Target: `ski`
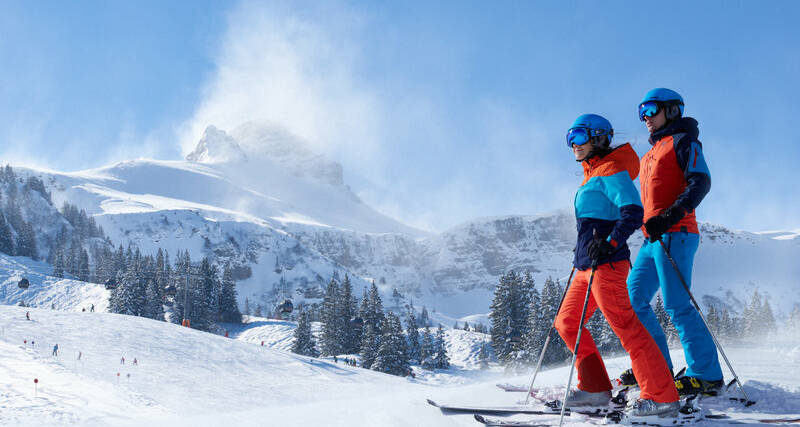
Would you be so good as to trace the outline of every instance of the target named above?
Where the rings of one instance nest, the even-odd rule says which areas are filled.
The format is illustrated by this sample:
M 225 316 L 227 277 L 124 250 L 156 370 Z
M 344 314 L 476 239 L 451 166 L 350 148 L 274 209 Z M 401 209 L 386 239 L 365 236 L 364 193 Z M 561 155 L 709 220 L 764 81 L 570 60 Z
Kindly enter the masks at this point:
M 549 410 L 535 409 L 525 405 L 509 406 L 460 406 L 440 404 L 430 399 L 427 399 L 428 404 L 438 408 L 444 413 L 466 413 L 473 414 L 496 415 L 529 414 L 528 415 L 557 415 L 560 413 Z M 565 413 L 570 414 L 569 408 Z
M 506 392 L 527 392 L 529 388 L 523 385 L 522 385 L 506 383 L 497 383 L 496 386 L 502 390 Z M 537 389 L 532 390 L 536 391 Z
M 621 423 L 634 425 L 657 426 L 661 427 L 665 426 L 684 425 L 691 424 L 700 421 L 722 422 L 726 424 L 754 424 L 758 423 L 769 424 L 783 424 L 800 423 L 800 418 L 773 418 L 751 419 L 733 419 L 724 414 L 708 414 L 703 417 L 697 418 L 687 418 L 667 419 L 649 421 L 643 420 L 633 420 L 629 419 L 624 421 L 606 418 L 602 423 L 611 424 Z M 545 423 L 540 420 L 517 420 L 495 419 L 476 414 L 474 416 L 475 420 L 484 425 L 492 427 L 537 427 L 551 425 Z
M 486 418 L 479 414 L 475 414 L 474 417 L 476 421 L 487 426 L 494 427 L 540 427 L 549 426 L 549 424 L 538 423 L 534 420 L 528 421 L 501 420 Z

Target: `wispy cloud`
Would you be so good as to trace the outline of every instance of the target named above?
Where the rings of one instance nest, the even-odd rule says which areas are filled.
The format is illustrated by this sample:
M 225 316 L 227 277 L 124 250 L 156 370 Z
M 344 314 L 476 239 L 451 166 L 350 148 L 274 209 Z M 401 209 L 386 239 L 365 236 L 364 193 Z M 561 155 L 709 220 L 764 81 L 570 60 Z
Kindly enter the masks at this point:
M 181 145 L 184 152 L 190 151 L 197 142 L 206 126 L 212 124 L 227 131 L 247 121 L 277 122 L 318 149 L 328 152 L 355 150 L 369 153 L 377 141 L 375 130 L 380 124 L 380 105 L 368 88 L 360 84 L 354 73 L 361 59 L 356 40 L 359 29 L 359 17 L 352 11 L 339 7 L 309 5 L 305 8 L 294 2 L 244 2 L 232 11 L 228 18 L 228 30 L 221 44 L 216 60 L 216 72 L 204 89 L 204 96 L 195 113 L 181 130 Z

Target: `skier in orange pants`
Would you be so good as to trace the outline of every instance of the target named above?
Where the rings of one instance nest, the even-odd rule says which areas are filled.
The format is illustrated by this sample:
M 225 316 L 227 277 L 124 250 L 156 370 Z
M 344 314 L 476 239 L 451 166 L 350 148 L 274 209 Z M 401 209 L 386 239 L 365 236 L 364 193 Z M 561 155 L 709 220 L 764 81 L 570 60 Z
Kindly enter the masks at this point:
M 642 224 L 643 210 L 638 192 L 633 183 L 639 171 L 638 156 L 629 144 L 610 148 L 613 130 L 606 118 L 592 114 L 579 116 L 567 133 L 567 143 L 584 169 L 584 180 L 575 197 L 575 208 L 578 236 L 573 264 L 578 271 L 566 294 L 561 308 L 556 318 L 555 327 L 570 349 L 574 351 L 588 286 L 592 271 L 590 266 L 596 265 L 585 317 L 587 321 L 598 307 L 629 354 L 641 389 L 640 396 L 625 412 L 633 416 L 677 416 L 679 397 L 665 359 L 654 340 L 639 320 L 631 305 L 626 283 L 630 265 L 630 252 L 625 241 Z M 578 376 L 577 390 L 569 391 L 565 406 L 607 406 L 610 400 L 612 386 L 599 352 L 588 330 L 584 327 L 576 356 Z

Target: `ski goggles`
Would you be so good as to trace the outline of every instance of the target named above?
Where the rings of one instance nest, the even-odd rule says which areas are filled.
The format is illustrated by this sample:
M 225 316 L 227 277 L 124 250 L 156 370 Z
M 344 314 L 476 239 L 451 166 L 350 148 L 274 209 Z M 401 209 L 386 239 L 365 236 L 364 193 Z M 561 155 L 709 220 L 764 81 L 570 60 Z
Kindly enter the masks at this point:
M 659 113 L 660 107 L 659 103 L 654 101 L 650 101 L 640 104 L 639 109 L 639 115 L 640 121 L 644 121 L 646 117 L 652 117 Z
M 583 145 L 590 141 L 591 137 L 590 133 L 590 129 L 579 127 L 568 129 L 566 138 L 567 142 L 567 146 L 571 149 L 573 145 Z

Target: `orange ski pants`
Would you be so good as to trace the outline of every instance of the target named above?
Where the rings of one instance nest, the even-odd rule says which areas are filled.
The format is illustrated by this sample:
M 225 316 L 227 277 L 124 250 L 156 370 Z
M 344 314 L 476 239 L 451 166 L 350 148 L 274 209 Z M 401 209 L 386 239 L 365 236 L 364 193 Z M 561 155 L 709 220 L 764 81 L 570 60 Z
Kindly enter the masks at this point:
M 626 280 L 630 267 L 629 262 L 616 262 L 599 265 L 595 273 L 585 317 L 584 325 L 595 311 L 599 308 L 631 358 L 633 371 L 641 390 L 640 397 L 661 403 L 678 401 L 679 397 L 665 359 L 653 338 L 638 319 L 631 305 L 627 289 Z M 556 328 L 570 350 L 574 351 L 581 314 L 591 273 L 591 268 L 577 272 L 568 290 L 555 324 Z M 588 329 L 584 327 L 576 360 L 578 376 L 578 389 L 589 392 L 599 392 L 613 389 L 608 374 L 594 341 Z

